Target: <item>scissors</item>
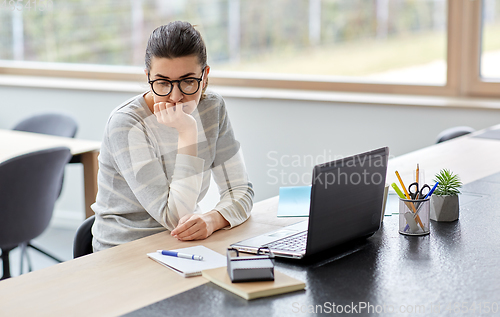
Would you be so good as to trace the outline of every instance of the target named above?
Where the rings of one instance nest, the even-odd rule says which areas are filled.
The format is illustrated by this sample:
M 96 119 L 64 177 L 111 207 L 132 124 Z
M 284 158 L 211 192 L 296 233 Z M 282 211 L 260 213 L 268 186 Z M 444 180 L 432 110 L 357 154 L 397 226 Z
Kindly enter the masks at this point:
M 411 183 L 408 188 L 409 193 L 412 200 L 420 199 L 424 199 L 425 196 L 429 193 L 431 189 L 429 185 L 426 184 L 425 183 L 419 191 L 419 184 L 416 182 L 413 183 Z

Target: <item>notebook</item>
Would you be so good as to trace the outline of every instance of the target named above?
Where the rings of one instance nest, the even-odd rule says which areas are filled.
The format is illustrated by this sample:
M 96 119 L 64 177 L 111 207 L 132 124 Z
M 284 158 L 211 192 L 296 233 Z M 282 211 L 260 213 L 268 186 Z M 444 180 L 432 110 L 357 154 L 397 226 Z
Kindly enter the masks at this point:
M 280 217 L 309 217 L 309 212 L 310 200 L 311 186 L 294 186 L 290 187 L 280 187 L 279 192 L 279 200 L 277 216 Z
M 277 230 L 232 244 L 231 247 L 243 252 L 254 253 L 261 247 L 269 247 L 277 257 L 300 258 L 312 255 L 355 239 L 370 236 L 380 228 L 389 150 L 386 146 L 378 149 L 314 166 L 309 209 L 309 219 Z
M 198 246 L 172 250 L 170 251 L 176 251 L 182 253 L 198 255 L 204 256 L 202 261 L 193 260 L 164 255 L 156 252 L 147 254 L 148 257 L 180 274 L 185 277 L 200 276 L 203 269 L 204 270 L 222 267 L 226 268 L 227 262 L 226 257 L 206 247 L 200 245 Z
M 239 296 L 248 300 L 275 295 L 301 290 L 305 288 L 306 284 L 285 274 L 275 270 L 275 281 L 246 282 L 244 283 L 232 283 L 228 275 L 226 268 L 215 268 L 217 269 L 205 270 L 202 273 L 203 277 L 223 288 L 234 293 Z

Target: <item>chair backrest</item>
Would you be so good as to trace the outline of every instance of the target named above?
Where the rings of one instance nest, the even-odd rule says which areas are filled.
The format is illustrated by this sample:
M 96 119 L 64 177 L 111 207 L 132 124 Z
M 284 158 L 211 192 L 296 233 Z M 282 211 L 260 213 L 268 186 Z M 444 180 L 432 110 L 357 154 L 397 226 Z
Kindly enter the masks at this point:
M 68 115 L 57 113 L 47 113 L 45 114 L 41 114 L 35 115 L 20 122 L 13 128 L 13 130 L 37 133 L 59 136 L 73 138 L 76 134 L 78 128 L 78 124 L 73 118 Z
M 42 233 L 48 225 L 52 216 L 54 205 L 59 193 L 61 179 L 65 166 L 71 157 L 70 149 L 63 147 L 59 147 L 28 153 L 8 160 L 0 164 L 0 247 L 4 248 L 16 246 L 23 242 L 28 242 Z
M 43 114 L 38 114 L 23 120 L 16 125 L 12 130 L 59 136 L 63 137 L 74 138 L 78 129 L 78 124 L 75 119 L 68 115 L 60 113 L 45 113 Z M 62 191 L 63 180 L 64 178 L 62 175 L 61 178 L 58 195 L 58 198 Z
M 73 247 L 73 258 L 77 258 L 91 253 L 93 252 L 92 242 L 93 236 L 91 230 L 95 219 L 95 215 L 92 215 L 83 222 L 78 229 L 75 236 Z
M 443 142 L 471 133 L 475 131 L 476 130 L 472 128 L 467 126 L 459 126 L 455 127 L 449 128 L 443 131 L 437 136 L 437 140 L 436 143 L 440 143 Z

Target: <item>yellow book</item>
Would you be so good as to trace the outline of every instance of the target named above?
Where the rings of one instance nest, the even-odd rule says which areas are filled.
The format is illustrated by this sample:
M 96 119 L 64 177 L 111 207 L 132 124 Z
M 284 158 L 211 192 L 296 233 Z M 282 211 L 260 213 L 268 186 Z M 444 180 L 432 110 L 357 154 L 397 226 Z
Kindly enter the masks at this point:
M 306 284 L 285 274 L 275 270 L 275 280 L 273 281 L 250 282 L 236 283 L 232 283 L 227 272 L 227 268 L 225 267 L 218 268 L 202 271 L 202 276 L 221 287 L 236 294 L 237 295 L 248 300 L 275 295 L 301 290 L 305 288 Z

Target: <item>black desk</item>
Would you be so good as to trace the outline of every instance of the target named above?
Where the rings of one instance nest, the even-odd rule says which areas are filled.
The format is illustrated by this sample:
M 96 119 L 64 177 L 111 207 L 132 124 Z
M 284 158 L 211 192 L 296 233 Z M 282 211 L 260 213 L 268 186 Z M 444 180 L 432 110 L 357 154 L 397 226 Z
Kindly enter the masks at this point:
M 416 237 L 405 236 L 398 233 L 398 215 L 386 216 L 381 230 L 367 240 L 355 242 L 306 263 L 280 259 L 276 263 L 277 269 L 307 283 L 306 290 L 252 301 L 247 301 L 211 283 L 206 284 L 130 313 L 127 316 L 298 316 L 312 313 L 329 315 L 342 310 L 355 315 L 401 315 L 406 311 L 408 315 L 433 316 L 461 316 L 500 315 L 500 173 L 463 186 L 463 191 L 477 197 L 461 204 L 459 221 L 448 223 L 431 222 L 431 235 Z

